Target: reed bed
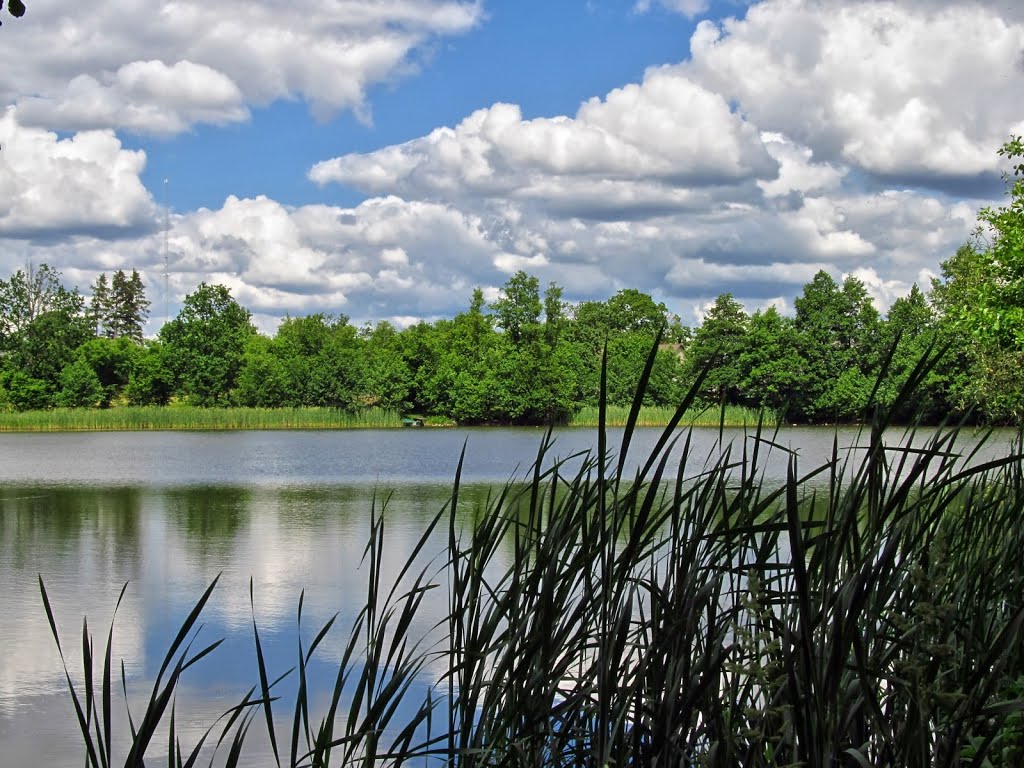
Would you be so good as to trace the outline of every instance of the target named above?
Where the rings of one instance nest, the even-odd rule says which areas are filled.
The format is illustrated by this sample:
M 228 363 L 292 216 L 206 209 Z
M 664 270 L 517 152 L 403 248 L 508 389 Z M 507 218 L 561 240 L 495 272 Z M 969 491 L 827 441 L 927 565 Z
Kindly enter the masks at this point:
M 327 408 L 204 408 L 181 406 L 125 406 L 106 409 L 58 409 L 39 411 L 0 413 L 0 432 L 125 431 L 150 430 L 238 430 L 396 428 L 402 426 L 401 414 L 396 411 L 372 408 L 352 412 Z
M 679 423 L 682 427 L 754 427 L 760 423 L 769 427 L 774 426 L 776 419 L 770 414 L 761 414 L 758 410 L 729 405 L 722 408 L 716 406 L 691 408 L 683 417 Z M 663 427 L 670 423 L 675 416 L 675 408 L 654 406 L 642 406 L 636 418 L 635 427 Z M 600 426 L 600 408 L 596 406 L 585 406 L 570 418 L 568 426 L 596 428 Z M 607 406 L 605 417 L 607 427 L 622 427 L 627 424 L 631 408 L 624 406 Z
M 366 601 L 349 634 L 328 707 L 313 713 L 305 669 L 325 636 L 336 629 L 332 620 L 298 645 L 292 671 L 266 670 L 255 621 L 253 687 L 196 745 L 184 745 L 175 737 L 173 691 L 180 676 L 215 648 L 192 649 L 200 614 L 213 584 L 174 638 L 146 710 L 135 715 L 127 765 L 140 765 L 147 750 L 171 765 L 248 765 L 245 749 L 253 726 L 266 729 L 277 765 L 624 766 L 828 766 L 914 768 L 1023 765 L 1024 657 L 1024 475 L 1020 445 L 1002 459 L 980 463 L 959 449 L 956 424 L 915 443 L 886 444 L 884 411 L 865 429 L 866 449 L 814 458 L 810 467 L 790 453 L 788 479 L 779 487 L 766 487 L 760 471 L 768 452 L 783 450 L 763 425 L 711 458 L 692 455 L 687 431 L 674 429 L 693 403 L 690 393 L 637 471 L 626 470 L 639 397 L 615 446 L 608 443 L 604 407 L 595 451 L 582 462 L 551 461 L 548 435 L 527 478 L 495 492 L 470 526 L 461 522 L 459 471 L 448 503 L 427 525 L 419 546 L 398 574 L 384 574 L 387 508 L 374 504 L 365 552 Z M 113 693 L 109 638 L 102 661 L 83 628 L 84 684 L 67 680 L 90 767 L 112 765 L 110 710 Z M 410 629 L 428 591 L 445 593 L 449 607 L 438 638 L 417 638 Z M 447 532 L 447 549 L 426 566 L 423 549 L 435 531 Z M 413 684 L 440 661 L 446 671 L 424 697 Z M 294 702 L 278 699 L 274 688 L 283 673 L 299 681 Z M 40 581 L 53 636 L 60 635 Z

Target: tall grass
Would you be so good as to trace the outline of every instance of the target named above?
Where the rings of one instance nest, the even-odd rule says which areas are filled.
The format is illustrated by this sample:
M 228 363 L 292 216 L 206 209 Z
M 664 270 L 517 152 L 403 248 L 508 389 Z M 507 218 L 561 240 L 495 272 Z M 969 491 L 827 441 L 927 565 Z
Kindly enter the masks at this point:
M 760 414 L 757 410 L 738 406 L 728 405 L 723 408 L 715 407 L 693 407 L 685 413 L 680 423 L 683 427 L 754 427 L 761 423 L 765 426 L 774 426 L 775 420 L 773 416 Z M 635 427 L 664 427 L 674 418 L 676 409 L 670 407 L 654 406 L 642 406 L 636 418 Z M 585 406 L 570 418 L 568 426 L 596 428 L 600 426 L 600 408 L 596 406 Z M 609 406 L 606 409 L 605 425 L 617 427 L 626 426 L 631 408 L 624 406 Z
M 119 431 L 142 430 L 235 430 L 385 428 L 401 427 L 401 413 L 372 407 L 351 412 L 326 408 L 205 408 L 178 406 L 127 406 L 107 409 L 55 409 L 47 411 L 37 411 L 0 413 L 0 432 Z
M 1020 445 L 1005 458 L 981 463 L 960 449 L 956 424 L 915 442 L 886 440 L 887 416 L 880 410 L 865 431 L 865 450 L 817 457 L 809 468 L 790 452 L 787 481 L 774 488 L 761 480 L 767 452 L 784 450 L 762 424 L 712 458 L 694 456 L 687 432 L 674 430 L 693 402 L 691 391 L 638 471 L 627 471 L 629 444 L 641 407 L 630 409 L 621 445 L 608 447 L 604 406 L 596 451 L 582 462 L 550 461 L 550 434 L 526 482 L 498 489 L 471 527 L 459 523 L 460 463 L 449 504 L 433 518 L 400 574 L 383 574 L 387 507 L 374 504 L 364 563 L 368 579 L 364 605 L 349 634 L 329 704 L 313 713 L 306 668 L 335 619 L 297 648 L 298 693 L 293 704 L 278 701 L 253 627 L 258 659 L 254 688 L 209 731 L 219 751 L 209 763 L 240 766 L 252 724 L 267 726 L 276 763 L 292 766 L 438 764 L 465 766 L 887 766 L 1021 766 L 1024 661 L 1024 475 Z M 67 677 L 90 766 L 109 766 L 109 635 L 101 682 L 93 683 L 92 642 L 84 628 L 85 700 Z M 449 601 L 439 640 L 426 641 L 411 631 L 425 594 L 441 589 Z M 209 590 L 178 635 L 164 664 L 170 686 L 210 646 L 190 656 L 188 637 Z M 140 765 L 152 724 L 166 714 L 168 695 L 158 682 L 136 734 L 126 765 Z M 169 765 L 194 765 L 200 752 L 177 743 L 172 706 L 165 759 Z M 447 531 L 447 548 L 435 565 L 417 566 L 434 531 Z M 424 698 L 413 686 L 431 661 L 443 661 L 446 671 Z M 412 699 L 413 714 L 399 719 L 399 703 Z M 286 750 L 273 735 L 291 733 Z M 47 603 L 54 638 L 60 637 Z

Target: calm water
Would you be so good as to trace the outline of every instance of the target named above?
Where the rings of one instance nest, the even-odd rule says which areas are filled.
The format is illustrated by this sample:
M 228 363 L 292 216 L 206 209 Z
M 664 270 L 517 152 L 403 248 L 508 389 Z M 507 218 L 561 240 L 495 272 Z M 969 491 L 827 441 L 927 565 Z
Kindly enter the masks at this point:
M 204 615 L 203 640 L 228 639 L 212 658 L 190 670 L 179 695 L 179 730 L 185 742 L 257 682 L 252 639 L 249 579 L 254 585 L 256 617 L 272 673 L 294 666 L 298 597 L 305 590 L 303 633 L 307 640 L 337 611 L 340 620 L 311 674 L 331 679 L 365 587 L 365 574 L 359 568 L 372 506 L 386 502 L 389 529 L 385 566 L 403 564 L 427 522 L 447 501 L 461 450 L 466 446 L 461 503 L 467 512 L 484 504 L 490 488 L 524 474 L 536 458 L 543 431 L 498 429 L 322 432 L 116 433 L 0 436 L 0 765 L 81 766 L 82 750 L 60 662 L 41 604 L 37 577 L 45 579 L 74 678 L 78 679 L 83 615 L 87 615 L 99 654 L 120 587 L 130 583 L 117 617 L 114 654 L 125 661 L 131 696 L 139 697 L 160 666 L 169 640 L 204 588 L 221 572 L 221 581 Z M 832 453 L 833 439 L 845 447 L 857 443 L 856 432 L 806 428 L 782 431 L 777 441 L 797 449 L 804 469 L 811 469 Z M 568 457 L 595 445 L 594 430 L 558 431 L 552 456 Z M 719 431 L 696 430 L 692 456 L 717 456 Z M 766 464 L 766 480 L 774 483 L 785 476 L 785 455 L 777 450 Z M 640 430 L 630 451 L 643 458 L 658 436 L 657 430 Z M 420 617 L 422 633 L 444 612 L 442 595 Z M 1005 452 L 1013 435 L 1000 432 L 985 449 L 986 456 Z M 745 443 L 742 431 L 727 431 L 724 439 L 736 449 Z

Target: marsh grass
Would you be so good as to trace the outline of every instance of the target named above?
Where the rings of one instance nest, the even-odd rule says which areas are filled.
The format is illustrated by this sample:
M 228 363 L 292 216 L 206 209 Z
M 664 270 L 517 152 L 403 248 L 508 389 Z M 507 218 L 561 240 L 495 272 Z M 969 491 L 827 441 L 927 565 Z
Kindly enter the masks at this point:
M 465 766 L 890 766 L 894 768 L 1019 765 L 1024 664 L 1024 476 L 1020 445 L 998 460 L 983 461 L 961 449 L 955 424 L 909 446 L 886 443 L 887 415 L 880 408 L 865 431 L 864 451 L 831 453 L 807 467 L 762 424 L 712 458 L 694 456 L 687 431 L 675 428 L 691 407 L 699 381 L 636 471 L 626 472 L 629 444 L 641 411 L 638 394 L 617 447 L 607 444 L 607 409 L 602 406 L 596 453 L 551 461 L 551 435 L 541 442 L 531 474 L 494 492 L 471 526 L 459 522 L 460 462 L 449 502 L 431 521 L 399 574 L 384 574 L 387 504 L 374 502 L 364 558 L 365 604 L 351 628 L 327 708 L 313 713 L 306 668 L 336 619 L 299 644 L 293 671 L 266 670 L 255 620 L 252 631 L 258 659 L 253 688 L 190 751 L 176 739 L 172 703 L 165 756 L 168 766 L 195 766 L 205 742 L 210 765 L 243 766 L 247 735 L 257 722 L 269 730 L 274 763 L 292 766 L 438 764 Z M 67 676 L 89 767 L 111 766 L 109 637 L 100 682 L 93 682 L 92 639 L 83 628 L 84 692 Z M 215 647 L 192 653 L 197 618 L 213 584 L 173 641 L 146 711 L 138 717 L 126 765 L 138 766 L 181 674 Z M 421 638 L 412 630 L 426 594 L 437 589 L 448 598 L 440 639 Z M 788 480 L 777 488 L 764 484 L 761 470 L 768 453 L 782 451 L 788 460 Z M 280 674 L 297 675 L 298 691 L 293 704 L 274 697 Z M 414 684 L 440 661 L 446 671 L 424 697 Z M 421 566 L 434 532 L 447 532 L 447 550 Z M 907 398 L 933 361 L 925 359 L 900 397 Z M 53 637 L 61 641 L 40 580 Z M 286 749 L 273 734 L 290 733 Z
M 684 415 L 679 423 L 684 427 L 745 427 L 752 428 L 760 424 L 771 427 L 776 423 L 774 417 L 761 414 L 757 410 L 728 405 L 723 408 L 715 407 L 693 407 Z M 635 427 L 664 427 L 676 416 L 676 409 L 667 407 L 651 406 L 642 406 L 636 418 Z M 570 418 L 568 426 L 596 428 L 600 426 L 600 408 L 595 406 L 585 406 Z M 623 406 L 606 406 L 605 425 L 611 427 L 622 427 L 627 424 L 631 408 Z
M 236 430 L 390 428 L 401 428 L 401 414 L 396 411 L 371 408 L 352 412 L 326 408 L 204 408 L 184 406 L 124 406 L 107 409 L 58 409 L 38 411 L 0 413 L 0 432 L 122 431 L 145 430 Z

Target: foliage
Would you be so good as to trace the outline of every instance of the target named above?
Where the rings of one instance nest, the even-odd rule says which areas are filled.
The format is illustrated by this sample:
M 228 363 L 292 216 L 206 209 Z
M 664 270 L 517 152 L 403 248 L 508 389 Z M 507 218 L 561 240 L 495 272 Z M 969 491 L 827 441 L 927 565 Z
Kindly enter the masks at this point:
M 165 405 L 169 403 L 174 393 L 174 378 L 164 346 L 155 341 L 144 344 L 142 348 L 135 353 L 127 383 L 124 388 L 124 394 L 128 402 L 133 405 Z
M 819 271 L 795 301 L 795 323 L 804 365 L 805 394 L 794 410 L 795 417 L 818 421 L 850 420 L 868 400 L 873 380 L 873 372 L 877 370 L 879 317 L 862 282 L 853 276 L 846 277 L 841 287 L 824 271 Z
M 542 308 L 538 279 L 520 270 L 507 281 L 502 290 L 502 296 L 490 306 L 495 311 L 498 326 L 503 329 L 513 345 L 518 346 L 535 334 L 540 323 Z
M 52 387 L 46 382 L 30 376 L 22 371 L 7 371 L 0 382 L 5 392 L 5 399 L 13 408 L 19 411 L 36 411 L 50 408 L 53 403 L 53 394 Z
M 160 339 L 165 349 L 167 366 L 186 397 L 198 405 L 227 404 L 242 365 L 246 340 L 256 332 L 250 321 L 250 313 L 233 299 L 225 286 L 202 283 L 193 294 L 186 296 L 182 309 L 176 318 L 165 325 L 160 332 Z
M 61 284 L 61 272 L 44 264 L 37 269 L 31 264 L 24 270 L 17 270 L 7 281 L 0 281 L 0 348 L 8 348 L 42 315 L 53 312 L 67 316 L 75 316 L 82 313 L 83 304 L 77 290 L 69 291 Z
M 781 315 L 774 306 L 766 310 L 756 312 L 750 317 L 744 343 L 736 363 L 740 377 L 738 386 L 741 400 L 748 407 L 762 408 L 779 413 L 791 411 L 803 396 L 806 362 L 799 352 L 799 336 L 793 319 Z
M 74 408 L 95 407 L 104 397 L 104 389 L 96 373 L 85 358 L 80 358 L 62 370 L 59 377 L 60 389 L 54 400 L 56 406 L 67 408 Z
M 145 290 L 139 273 L 134 269 L 129 277 L 123 270 L 117 270 L 109 281 L 105 272 L 99 274 L 91 287 L 91 296 L 87 314 L 95 328 L 95 334 L 99 337 L 112 338 L 127 338 L 138 343 L 142 342 L 142 332 L 148 313 L 150 303 L 145 297 Z
M 941 265 L 942 278 L 932 281 L 932 300 L 941 314 L 943 332 L 951 346 L 964 349 L 950 387 L 952 399 L 961 410 L 976 408 L 996 422 L 1019 423 L 1024 417 L 1024 161 L 1024 139 L 1015 135 L 1001 148 L 1000 154 L 1012 162 L 1012 174 L 1006 177 L 1007 205 L 996 208 L 986 208 L 979 212 L 979 227 L 972 240 Z
M 101 396 L 98 400 L 102 407 L 109 407 L 111 402 L 121 396 L 131 377 L 141 353 L 140 347 L 128 337 L 123 336 L 116 339 L 101 337 L 88 340 L 76 349 L 78 358 L 86 363 L 94 373 L 102 389 Z
M 739 403 L 742 372 L 739 363 L 746 341 L 749 319 L 739 302 L 729 292 L 718 296 L 687 349 L 687 361 L 688 375 L 692 378 L 699 371 L 707 368 L 710 372 L 704 381 L 701 395 L 711 401 L 734 405 Z
M 22 17 L 26 11 L 26 7 L 23 0 L 7 0 L 7 8 L 10 15 L 16 18 Z M 3 0 L 0 0 L 0 11 L 2 11 L 4 4 Z M 2 25 L 2 21 L 0 21 L 0 25 Z

